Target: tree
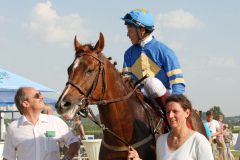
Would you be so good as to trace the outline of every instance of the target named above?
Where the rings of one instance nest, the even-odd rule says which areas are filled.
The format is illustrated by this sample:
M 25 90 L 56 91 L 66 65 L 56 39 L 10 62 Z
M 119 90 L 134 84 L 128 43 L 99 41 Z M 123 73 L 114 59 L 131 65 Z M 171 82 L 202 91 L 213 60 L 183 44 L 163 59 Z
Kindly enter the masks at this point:
M 216 119 L 217 120 L 219 115 L 223 115 L 224 118 L 225 116 L 222 112 L 219 106 L 214 106 L 211 108 L 209 109 L 212 110 L 214 113 L 214 119 Z

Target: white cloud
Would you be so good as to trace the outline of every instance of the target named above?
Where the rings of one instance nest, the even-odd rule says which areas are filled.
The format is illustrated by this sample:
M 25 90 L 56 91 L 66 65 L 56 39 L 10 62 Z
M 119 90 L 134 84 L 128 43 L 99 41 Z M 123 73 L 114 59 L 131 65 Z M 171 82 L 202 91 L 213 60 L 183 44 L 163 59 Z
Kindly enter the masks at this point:
M 129 37 L 125 37 L 118 33 L 117 33 L 112 36 L 115 43 L 126 43 L 130 42 L 128 38 Z
M 178 41 L 173 41 L 175 40 L 171 41 L 168 43 L 168 47 L 169 45 L 171 49 L 172 47 L 173 50 L 179 54 L 180 53 L 182 52 L 180 51 L 184 49 L 183 45 L 184 44 Z
M 52 5 L 50 1 L 48 1 L 44 3 L 38 3 L 33 9 L 31 21 L 27 24 L 27 26 L 30 30 L 33 33 L 42 39 L 47 41 L 48 42 L 53 42 L 60 43 L 66 46 L 72 45 L 72 43 L 74 36 L 78 34 L 81 39 L 87 38 L 86 37 L 89 33 L 90 32 L 86 29 L 84 27 L 85 22 L 84 21 L 78 14 L 73 14 L 62 16 L 58 15 L 57 10 L 53 9 Z
M 224 72 L 223 70 L 230 70 L 228 71 L 238 70 L 240 69 L 238 60 L 235 57 L 231 56 L 222 56 L 218 55 L 220 56 L 209 56 L 199 57 L 195 57 L 191 59 L 186 58 L 181 61 L 184 66 L 185 70 L 193 71 L 210 72 L 214 71 L 216 75 L 216 70 Z
M 4 24 L 6 22 L 6 18 L 4 16 L 0 16 L 0 24 Z
M 167 28 L 184 29 L 189 29 L 200 28 L 204 27 L 204 23 L 202 22 L 191 14 L 190 12 L 185 11 L 181 9 L 173 11 L 164 14 L 160 14 L 158 15 L 156 24 L 159 26 Z
M 207 61 L 207 65 L 209 66 L 218 67 L 229 68 L 238 67 L 237 64 L 237 63 L 234 57 L 225 57 L 221 56 L 223 57 L 217 56 L 219 57 L 215 57 L 211 56 L 213 57 L 209 57 Z

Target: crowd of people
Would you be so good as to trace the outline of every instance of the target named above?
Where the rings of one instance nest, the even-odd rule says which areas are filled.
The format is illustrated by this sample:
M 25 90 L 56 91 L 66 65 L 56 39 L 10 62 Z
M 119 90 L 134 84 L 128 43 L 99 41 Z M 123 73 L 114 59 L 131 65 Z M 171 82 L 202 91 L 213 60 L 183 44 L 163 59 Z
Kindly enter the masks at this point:
M 231 131 L 229 128 L 228 124 L 224 124 L 223 122 L 223 118 L 224 118 L 222 114 L 218 115 L 218 119 L 216 120 L 212 117 L 214 117 L 214 113 L 213 110 L 210 110 L 206 112 L 206 122 L 204 122 L 205 124 L 206 130 L 210 129 L 211 134 L 209 138 L 209 141 L 212 147 L 213 154 L 215 159 L 224 160 L 234 160 L 234 158 L 230 150 L 230 147 L 233 142 L 233 136 Z

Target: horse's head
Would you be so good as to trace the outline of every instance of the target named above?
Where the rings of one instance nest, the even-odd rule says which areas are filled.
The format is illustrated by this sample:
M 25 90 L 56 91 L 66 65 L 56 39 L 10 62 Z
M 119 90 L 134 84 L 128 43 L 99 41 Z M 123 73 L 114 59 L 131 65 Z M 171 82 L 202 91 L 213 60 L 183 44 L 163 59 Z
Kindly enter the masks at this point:
M 101 32 L 99 39 L 95 46 L 88 44 L 83 45 L 79 43 L 76 36 L 74 40 L 75 52 L 75 58 L 73 62 L 68 69 L 68 81 L 66 84 L 66 86 L 58 100 L 56 107 L 58 113 L 68 118 L 68 119 L 72 119 L 79 110 L 83 108 L 87 107 L 89 98 L 92 98 L 94 92 L 96 92 L 96 88 L 99 80 L 99 76 L 104 72 L 104 59 L 100 56 L 102 51 L 104 47 L 104 38 Z

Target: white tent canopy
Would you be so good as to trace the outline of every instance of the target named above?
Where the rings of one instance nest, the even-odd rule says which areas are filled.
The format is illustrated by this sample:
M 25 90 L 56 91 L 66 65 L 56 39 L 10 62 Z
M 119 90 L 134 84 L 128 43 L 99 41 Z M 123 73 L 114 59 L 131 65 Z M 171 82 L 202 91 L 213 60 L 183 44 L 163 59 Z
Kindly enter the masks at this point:
M 54 92 L 56 91 L 43 85 L 33 81 L 25 78 L 16 74 L 10 72 L 1 68 L 0 69 L 0 91 L 15 91 L 20 87 L 26 86 L 33 87 L 42 92 Z

